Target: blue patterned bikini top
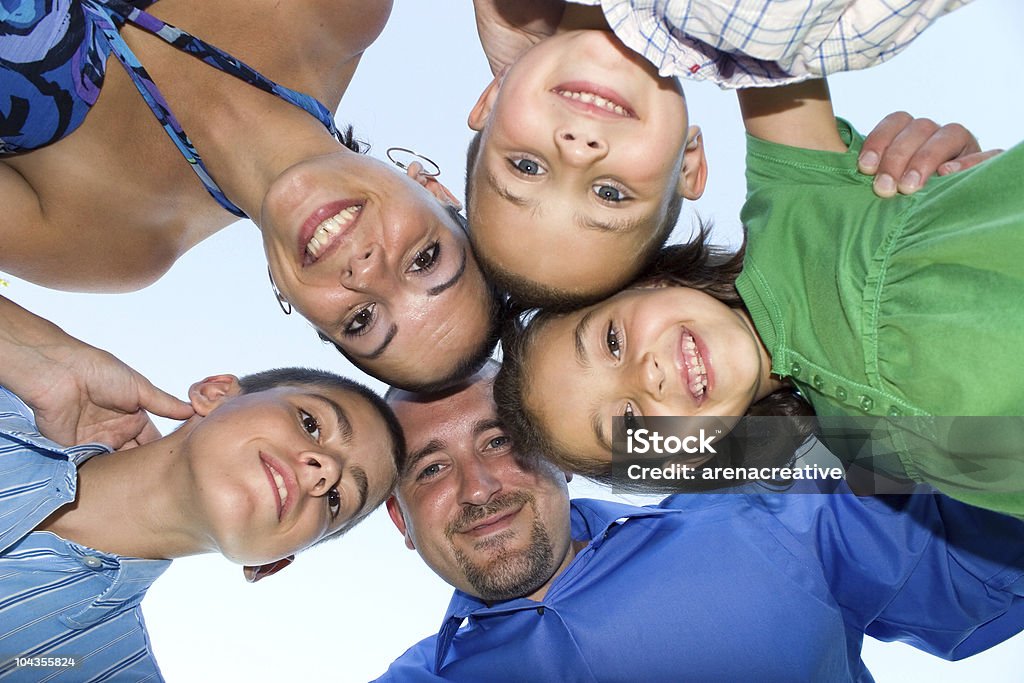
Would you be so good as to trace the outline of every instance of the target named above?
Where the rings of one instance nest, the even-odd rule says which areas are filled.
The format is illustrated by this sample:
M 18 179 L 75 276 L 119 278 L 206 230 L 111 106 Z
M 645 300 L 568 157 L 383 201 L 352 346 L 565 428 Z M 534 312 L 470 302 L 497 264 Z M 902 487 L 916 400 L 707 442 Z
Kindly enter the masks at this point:
M 315 98 L 274 83 L 244 63 L 221 50 L 143 11 L 157 0 L 135 0 L 131 3 L 120 0 L 0 0 L 0 156 L 34 150 L 62 139 L 80 126 L 98 97 L 103 82 L 107 59 L 111 53 L 121 62 L 140 94 L 184 158 L 217 202 L 236 216 L 246 217 L 245 213 L 227 198 L 210 175 L 192 143 L 155 84 L 117 30 L 128 22 L 218 69 L 264 91 L 275 95 L 315 116 L 335 137 L 339 137 L 331 112 Z

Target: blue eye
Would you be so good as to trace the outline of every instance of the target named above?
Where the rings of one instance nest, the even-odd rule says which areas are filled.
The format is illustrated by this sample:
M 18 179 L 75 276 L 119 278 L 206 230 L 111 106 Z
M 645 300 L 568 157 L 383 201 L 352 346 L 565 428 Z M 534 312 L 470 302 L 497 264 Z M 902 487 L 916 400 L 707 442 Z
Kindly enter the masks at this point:
M 606 339 L 606 345 L 611 355 L 617 360 L 621 358 L 621 348 L 622 346 L 620 334 L 615 328 L 613 323 L 609 323 Z
M 515 170 L 521 174 L 525 175 L 534 176 L 543 174 L 543 170 L 537 162 L 528 158 L 519 158 L 517 159 L 511 159 L 510 162 Z
M 593 192 L 602 200 L 606 202 L 615 203 L 621 202 L 629 198 L 619 189 L 614 186 L 606 184 L 593 185 Z

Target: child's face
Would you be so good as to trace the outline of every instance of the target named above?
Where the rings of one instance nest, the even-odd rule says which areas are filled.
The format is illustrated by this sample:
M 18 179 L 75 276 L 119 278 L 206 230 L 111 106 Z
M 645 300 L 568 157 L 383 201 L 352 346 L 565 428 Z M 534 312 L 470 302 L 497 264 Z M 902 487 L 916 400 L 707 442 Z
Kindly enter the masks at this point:
M 395 475 L 391 440 L 384 419 L 366 399 L 350 391 L 335 388 L 290 386 L 232 397 L 210 412 L 186 438 L 182 455 L 193 476 L 195 509 L 217 550 L 230 559 L 250 566 L 270 562 L 302 550 L 340 529 L 347 521 L 379 504 L 388 493 Z
M 644 416 L 718 417 L 741 416 L 762 393 L 771 364 L 751 324 L 742 313 L 697 290 L 680 287 L 627 290 L 596 305 L 543 323 L 525 359 L 530 380 L 524 401 L 555 441 L 570 445 L 582 457 L 596 461 L 608 461 L 611 456 L 612 418 L 625 415 L 627 424 L 642 423 Z M 702 421 L 689 421 L 695 433 Z
M 484 258 L 523 278 L 564 292 L 601 294 L 625 283 L 639 266 L 637 257 L 657 236 L 675 196 L 688 193 L 683 167 L 688 133 L 686 103 L 675 79 L 660 78 L 651 64 L 622 45 L 610 32 L 589 30 L 556 35 L 531 49 L 485 91 L 470 116 L 470 126 L 482 132 L 481 149 L 470 174 L 469 216 L 474 243 Z

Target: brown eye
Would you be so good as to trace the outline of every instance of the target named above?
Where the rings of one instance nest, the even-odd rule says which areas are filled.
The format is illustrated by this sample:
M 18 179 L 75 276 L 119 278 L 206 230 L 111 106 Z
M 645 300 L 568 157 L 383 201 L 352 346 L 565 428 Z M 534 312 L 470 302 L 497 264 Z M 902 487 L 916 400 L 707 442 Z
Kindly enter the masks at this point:
M 358 336 L 366 332 L 373 321 L 376 305 L 375 303 L 365 306 L 354 314 L 344 328 L 344 333 L 349 336 Z
M 424 272 L 432 270 L 438 261 L 441 249 L 440 242 L 435 242 L 427 248 L 418 253 L 408 271 L 409 272 Z

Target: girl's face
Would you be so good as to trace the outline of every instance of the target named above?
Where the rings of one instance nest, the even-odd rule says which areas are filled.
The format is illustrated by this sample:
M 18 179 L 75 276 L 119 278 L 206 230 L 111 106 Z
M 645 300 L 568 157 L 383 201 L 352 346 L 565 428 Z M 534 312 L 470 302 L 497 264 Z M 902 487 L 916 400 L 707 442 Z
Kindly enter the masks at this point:
M 538 330 L 525 360 L 527 384 L 523 403 L 539 418 L 541 425 L 561 446 L 590 460 L 607 461 L 611 459 L 612 417 L 625 416 L 627 427 L 642 425 L 643 416 L 678 416 L 723 417 L 744 415 L 751 404 L 771 392 L 770 359 L 746 315 L 697 290 L 680 287 L 628 289 L 591 307 L 548 321 Z
M 479 346 L 487 332 L 490 295 L 464 235 L 440 198 L 448 192 L 435 180 L 395 172 L 383 162 L 346 150 L 302 161 L 286 170 L 274 181 L 263 202 L 260 219 L 269 265 L 280 292 L 299 312 L 372 374 L 395 384 L 438 379 Z

